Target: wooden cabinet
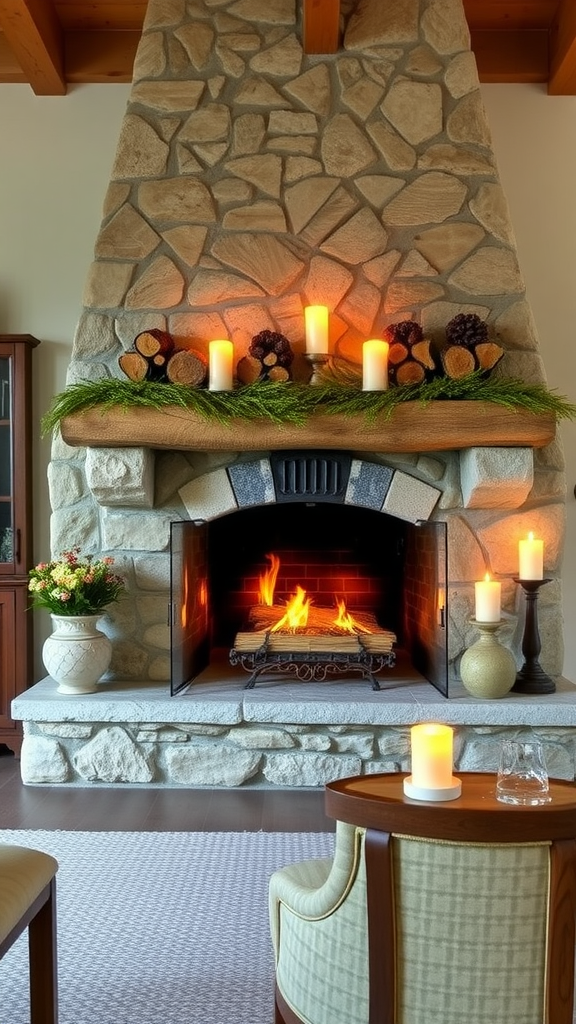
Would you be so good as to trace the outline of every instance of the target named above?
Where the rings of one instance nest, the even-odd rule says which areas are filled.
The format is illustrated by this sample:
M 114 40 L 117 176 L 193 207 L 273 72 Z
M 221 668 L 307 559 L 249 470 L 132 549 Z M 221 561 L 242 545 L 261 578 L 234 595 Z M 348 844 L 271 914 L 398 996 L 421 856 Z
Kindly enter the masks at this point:
M 32 618 L 28 609 L 27 574 L 32 562 L 32 499 L 31 490 L 32 468 L 31 393 L 32 387 L 31 361 L 33 348 L 40 343 L 31 335 L 0 335 L 0 741 L 18 753 L 21 745 L 21 727 L 10 718 L 11 699 L 32 683 Z

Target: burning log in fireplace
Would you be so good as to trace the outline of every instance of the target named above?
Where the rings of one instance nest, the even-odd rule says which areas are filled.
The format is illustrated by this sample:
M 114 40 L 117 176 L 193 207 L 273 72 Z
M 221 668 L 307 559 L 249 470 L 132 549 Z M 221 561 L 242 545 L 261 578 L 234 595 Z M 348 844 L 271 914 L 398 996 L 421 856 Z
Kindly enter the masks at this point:
M 381 689 L 375 674 L 383 668 L 393 666 L 395 662 L 393 647 L 397 638 L 392 631 L 382 628 L 372 613 L 348 611 L 344 600 L 336 600 L 336 608 L 316 607 L 300 585 L 285 605 L 274 604 L 274 591 L 280 563 L 276 555 L 270 555 L 271 567 L 260 578 L 260 603 L 250 608 L 248 616 L 249 630 L 237 632 L 230 656 L 231 665 L 239 664 L 252 675 L 245 688 L 253 687 L 258 676 L 267 671 L 291 673 L 301 680 L 321 681 L 332 675 L 358 672 L 371 681 L 373 689 Z

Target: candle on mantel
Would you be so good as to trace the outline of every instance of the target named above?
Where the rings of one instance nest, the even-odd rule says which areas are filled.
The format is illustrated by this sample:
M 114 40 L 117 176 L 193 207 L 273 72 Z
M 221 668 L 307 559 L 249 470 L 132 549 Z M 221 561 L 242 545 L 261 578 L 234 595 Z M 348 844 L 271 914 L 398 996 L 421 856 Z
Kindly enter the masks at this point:
M 318 355 L 327 354 L 329 349 L 328 307 L 319 305 L 305 307 L 306 353 L 310 355 Z
M 534 538 L 533 532 L 530 532 L 527 539 L 519 540 L 519 576 L 520 580 L 539 580 L 543 579 L 543 540 Z
M 475 583 L 475 617 L 478 622 L 499 622 L 501 615 L 501 583 L 496 581 L 491 580 L 490 576 L 487 572 L 484 581 Z
M 233 389 L 233 356 L 234 352 L 232 342 L 228 340 L 214 340 L 209 342 L 209 391 L 229 391 Z
M 388 386 L 388 356 L 389 346 L 388 342 L 378 339 L 369 339 L 363 343 L 363 391 L 379 391 L 386 390 Z
M 453 729 L 446 725 L 434 723 L 421 723 L 411 727 L 411 780 L 414 787 L 424 790 L 441 789 L 449 789 L 455 782 L 452 775 L 453 767 Z

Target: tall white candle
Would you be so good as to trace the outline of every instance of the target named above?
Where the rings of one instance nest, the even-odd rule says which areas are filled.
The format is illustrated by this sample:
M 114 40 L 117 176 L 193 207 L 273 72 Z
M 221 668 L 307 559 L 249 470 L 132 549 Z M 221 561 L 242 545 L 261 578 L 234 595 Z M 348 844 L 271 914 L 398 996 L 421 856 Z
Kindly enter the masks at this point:
M 484 581 L 475 583 L 475 617 L 478 622 L 499 622 L 501 615 L 501 583 L 496 581 L 491 580 L 487 572 Z
M 453 764 L 453 730 L 450 726 L 434 723 L 422 723 L 411 727 L 411 777 L 413 786 L 423 789 L 446 789 L 452 786 L 454 781 L 452 776 Z
M 234 352 L 232 342 L 228 340 L 214 340 L 209 342 L 209 391 L 229 391 L 233 389 L 233 356 Z
M 306 351 L 309 354 L 327 354 L 329 349 L 328 307 L 319 305 L 305 307 Z
M 363 391 L 377 391 L 386 390 L 388 386 L 388 356 L 389 346 L 388 342 L 378 339 L 369 339 L 363 343 Z
M 538 580 L 543 579 L 543 541 L 540 539 L 535 539 L 534 534 L 530 532 L 527 539 L 519 540 L 519 578 L 522 580 Z

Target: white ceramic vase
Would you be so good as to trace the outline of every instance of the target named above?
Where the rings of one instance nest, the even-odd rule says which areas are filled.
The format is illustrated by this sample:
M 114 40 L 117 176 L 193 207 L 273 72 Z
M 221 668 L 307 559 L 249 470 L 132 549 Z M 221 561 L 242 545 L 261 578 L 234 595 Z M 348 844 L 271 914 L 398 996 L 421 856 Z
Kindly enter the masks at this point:
M 53 632 L 46 640 L 43 646 L 42 655 L 45 667 L 49 674 L 58 684 L 58 692 L 70 694 L 80 694 L 96 692 L 96 684 L 109 666 L 112 653 L 112 645 L 109 639 L 95 626 L 102 615 L 64 616 L 52 614 Z

